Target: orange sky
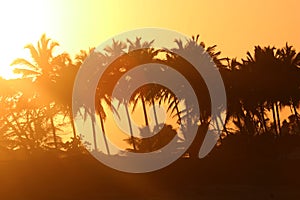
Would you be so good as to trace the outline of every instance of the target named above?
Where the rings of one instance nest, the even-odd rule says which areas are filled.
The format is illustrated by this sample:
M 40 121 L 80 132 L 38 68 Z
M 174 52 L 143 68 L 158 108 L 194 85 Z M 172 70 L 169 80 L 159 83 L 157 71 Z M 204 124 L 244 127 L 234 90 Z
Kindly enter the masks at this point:
M 43 32 L 61 44 L 61 51 L 66 51 L 73 55 L 81 49 L 96 46 L 106 39 L 118 33 L 137 28 L 153 26 L 176 30 L 188 35 L 200 34 L 202 40 L 208 45 L 217 44 L 225 57 L 244 57 L 247 50 L 253 51 L 253 45 L 274 45 L 281 48 L 287 41 L 300 51 L 300 16 L 299 12 L 300 2 L 296 0 L 243 0 L 177 0 L 153 0 L 149 1 L 133 0 L 109 0 L 105 1 L 91 0 L 33 0 L 21 1 L 12 0 L 0 2 L 0 23 L 1 27 L 0 48 L 0 74 L 8 73 L 7 67 L 15 57 L 26 56 L 23 46 L 28 43 L 36 42 Z

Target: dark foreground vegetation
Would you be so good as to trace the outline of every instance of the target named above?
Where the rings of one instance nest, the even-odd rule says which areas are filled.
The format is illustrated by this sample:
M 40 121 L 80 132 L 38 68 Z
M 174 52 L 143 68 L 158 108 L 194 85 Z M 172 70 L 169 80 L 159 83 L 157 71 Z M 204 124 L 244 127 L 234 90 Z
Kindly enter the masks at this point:
M 48 200 L 57 199 L 102 199 L 298 199 L 300 196 L 299 188 L 300 184 L 299 177 L 299 170 L 300 164 L 299 160 L 275 159 L 271 159 L 267 157 L 247 157 L 222 155 L 217 148 L 211 155 L 201 160 L 186 159 L 182 158 L 166 168 L 155 172 L 144 174 L 129 174 L 116 171 L 103 165 L 88 155 L 76 155 L 59 158 L 57 153 L 51 152 L 40 153 L 25 160 L 16 160 L 2 161 L 0 165 L 1 185 L 1 199 L 44 199 Z

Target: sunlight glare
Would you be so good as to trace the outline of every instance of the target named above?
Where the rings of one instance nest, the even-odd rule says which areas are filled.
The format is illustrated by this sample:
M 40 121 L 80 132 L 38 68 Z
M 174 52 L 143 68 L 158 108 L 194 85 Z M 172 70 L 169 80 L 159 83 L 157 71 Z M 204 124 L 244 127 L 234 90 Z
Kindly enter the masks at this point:
M 22 77 L 20 76 L 22 75 L 16 74 L 13 72 L 13 68 L 5 67 L 1 67 L 0 70 L 0 77 L 1 77 L 5 79 L 14 79 Z
M 0 43 L 0 53 L 1 57 L 0 62 L 0 76 L 6 79 L 17 78 L 21 76 L 13 73 L 13 67 L 10 65 L 14 59 L 19 58 L 23 58 L 30 59 L 29 54 L 24 51 L 24 45 L 31 43 L 35 43 L 46 30 L 48 19 L 46 18 L 47 8 L 46 2 L 33 0 L 23 1 L 2 1 L 0 4 L 0 22 L 1 26 Z

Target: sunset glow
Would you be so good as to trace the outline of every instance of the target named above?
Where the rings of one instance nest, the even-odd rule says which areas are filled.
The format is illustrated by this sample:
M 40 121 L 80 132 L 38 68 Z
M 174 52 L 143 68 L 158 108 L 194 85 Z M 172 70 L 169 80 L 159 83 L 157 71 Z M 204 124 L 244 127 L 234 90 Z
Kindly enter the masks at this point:
M 0 200 L 12 200 L 37 199 L 50 200 L 62 199 L 69 200 L 102 199 L 108 200 L 125 199 L 155 199 L 159 200 L 206 199 L 300 199 L 299 187 L 300 181 L 300 0 L 93 0 L 2 0 L 0 7 Z
M 136 0 L 124 1 L 115 0 L 111 1 L 73 1 L 69 0 L 63 1 L 55 0 L 51 1 L 41 0 L 18 1 L 14 0 L 2 2 L 0 8 L 1 35 L 0 42 L 0 52 L 1 56 L 0 63 L 1 68 L 8 68 L 11 61 L 17 57 L 24 57 L 24 45 L 37 41 L 41 34 L 45 33 L 50 37 L 59 42 L 63 50 L 73 55 L 84 49 L 96 46 L 113 35 L 136 28 L 153 26 L 176 30 L 190 36 L 200 34 L 201 40 L 208 45 L 216 44 L 224 57 L 244 57 L 247 50 L 252 50 L 254 45 L 274 45 L 278 48 L 288 42 L 300 50 L 300 29 L 298 25 L 300 21 L 300 16 L 297 9 L 300 3 L 296 0 L 278 1 L 267 0 L 263 2 L 259 0 L 251 1 L 227 0 L 221 0 L 214 2 L 204 0 L 200 1 L 161 1 L 157 0 L 146 2 Z M 0 74 L 7 78 L 12 77 L 8 69 L 1 69 Z

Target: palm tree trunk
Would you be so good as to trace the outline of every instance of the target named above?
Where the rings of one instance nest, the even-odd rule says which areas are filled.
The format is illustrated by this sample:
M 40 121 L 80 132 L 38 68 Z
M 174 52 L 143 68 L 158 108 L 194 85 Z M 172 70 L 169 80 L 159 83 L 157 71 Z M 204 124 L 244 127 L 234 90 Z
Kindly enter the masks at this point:
M 146 127 L 147 126 L 149 126 L 148 117 L 146 109 L 145 101 L 143 96 L 141 94 L 141 98 L 143 110 L 145 122 Z
M 72 115 L 71 113 L 70 118 L 72 129 L 74 139 L 78 138 L 77 137 L 75 125 L 74 120 Z
M 278 104 L 278 102 L 276 102 L 275 105 L 276 105 L 275 110 L 276 108 L 277 117 L 278 131 L 279 137 L 281 134 L 281 127 L 280 116 L 280 112 Z
M 131 139 L 133 146 L 133 148 L 136 152 L 136 147 L 134 138 L 133 133 L 133 131 L 130 117 L 128 109 L 127 105 L 128 106 L 126 102 L 124 106 L 125 106 L 125 108 L 128 121 L 129 128 L 131 137 Z
M 267 132 L 267 128 L 266 121 L 264 115 L 264 108 L 262 104 L 260 104 L 260 112 L 263 126 L 265 134 Z
M 106 148 L 107 154 L 110 155 L 110 153 L 108 145 L 105 131 L 103 117 L 102 119 L 101 112 L 99 115 L 101 127 L 104 140 Z
M 274 102 L 272 105 L 272 112 L 274 127 L 276 135 L 278 135 L 277 124 L 276 120 L 275 107 Z
M 69 109 L 69 117 L 72 129 L 74 139 L 78 138 L 77 137 L 75 125 L 74 120 L 72 109 Z
M 95 123 L 95 117 L 92 113 L 91 117 L 92 119 L 92 129 L 93 133 L 94 147 L 95 151 L 98 151 L 97 142 L 96 136 Z
M 179 124 L 181 124 L 181 118 L 180 113 L 177 102 L 175 106 L 177 106 L 175 108 L 177 113 Z
M 295 116 L 296 116 L 296 120 L 298 123 L 299 119 L 299 115 L 297 111 L 297 108 L 294 101 L 292 101 L 292 104 Z
M 156 125 L 158 128 L 159 122 L 158 124 L 157 112 L 156 111 L 154 98 L 152 98 L 153 111 Z
M 219 137 L 220 142 L 222 143 L 222 135 L 220 127 L 218 121 L 218 117 L 217 115 L 215 119 L 216 123 L 216 126 L 218 131 Z M 220 120 L 221 122 L 221 119 Z

